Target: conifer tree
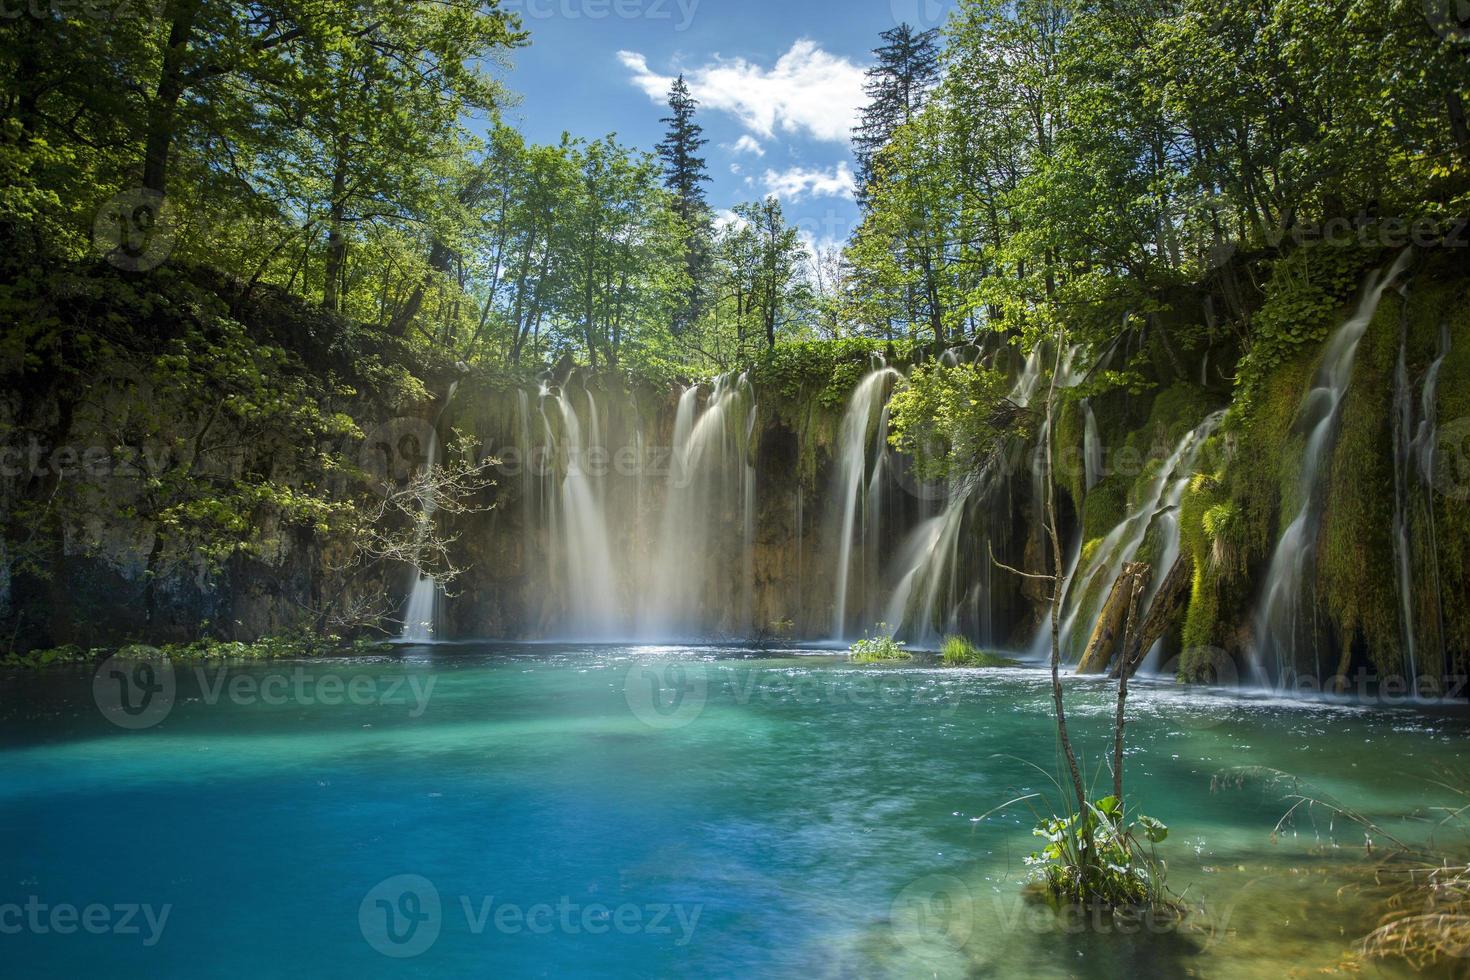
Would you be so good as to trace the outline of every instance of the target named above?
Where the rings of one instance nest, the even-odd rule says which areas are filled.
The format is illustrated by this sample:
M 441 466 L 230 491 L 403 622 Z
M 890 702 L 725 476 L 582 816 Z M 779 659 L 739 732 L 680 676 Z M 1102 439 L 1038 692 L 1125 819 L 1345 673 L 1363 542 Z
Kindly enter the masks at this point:
M 939 74 L 938 28 L 917 34 L 911 25 L 905 23 L 880 35 L 885 44 L 873 50 L 878 62 L 866 71 L 867 79 L 865 90 L 869 101 L 853 137 L 854 151 L 858 165 L 857 182 L 859 203 L 865 205 L 874 176 L 873 159 L 889 142 L 900 127 L 912 120 L 922 106 L 927 94 L 937 82 Z
M 703 185 L 709 178 L 705 159 L 698 154 L 708 142 L 694 116 L 698 104 L 691 94 L 684 77 L 680 74 L 671 87 L 668 103 L 671 115 L 660 120 L 668 126 L 666 137 L 656 148 L 664 169 L 665 185 L 674 196 L 674 209 L 681 221 L 684 231 L 683 254 L 688 283 L 675 315 L 673 327 L 675 333 L 682 333 L 698 318 L 704 305 L 705 282 L 708 277 L 711 251 L 712 220 Z

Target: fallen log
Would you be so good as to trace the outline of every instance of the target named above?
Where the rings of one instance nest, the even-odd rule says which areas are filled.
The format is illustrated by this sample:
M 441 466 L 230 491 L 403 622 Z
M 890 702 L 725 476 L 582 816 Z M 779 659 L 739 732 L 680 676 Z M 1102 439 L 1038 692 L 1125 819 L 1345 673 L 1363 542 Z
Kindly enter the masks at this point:
M 1181 554 L 1170 570 L 1150 604 L 1141 626 L 1126 639 L 1123 656 L 1119 658 L 1113 669 L 1113 676 L 1117 677 L 1125 667 L 1130 677 L 1138 669 L 1143 659 L 1158 641 L 1177 626 L 1187 607 L 1193 570 L 1191 562 Z
M 1086 649 L 1076 669 L 1077 674 L 1101 674 L 1107 672 L 1125 634 L 1130 608 L 1136 605 L 1136 594 L 1150 571 L 1146 563 L 1130 563 L 1123 568 L 1102 608 Z

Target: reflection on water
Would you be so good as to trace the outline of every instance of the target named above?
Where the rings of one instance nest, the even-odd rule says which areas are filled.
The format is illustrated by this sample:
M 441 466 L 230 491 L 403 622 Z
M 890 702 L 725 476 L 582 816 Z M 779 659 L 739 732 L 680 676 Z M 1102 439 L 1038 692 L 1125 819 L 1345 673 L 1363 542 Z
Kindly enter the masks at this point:
M 9 975 L 522 975 L 1274 977 L 1336 968 L 1371 923 L 1371 907 L 1343 887 L 1363 853 L 1363 835 L 1319 812 L 1271 836 L 1286 807 L 1281 786 L 1215 778 L 1247 766 L 1284 771 L 1384 822 L 1436 800 L 1426 776 L 1457 759 L 1466 727 L 1462 712 L 1246 699 L 1140 682 L 1132 698 L 1128 782 L 1134 805 L 1169 822 L 1170 884 L 1200 910 L 1182 932 L 1054 914 L 1022 900 L 1033 818 L 1022 806 L 976 821 L 1006 799 L 1050 789 L 1042 770 L 1055 770 L 1048 680 L 1043 671 L 852 667 L 830 650 L 765 652 L 735 648 L 464 646 L 404 649 L 385 659 L 176 670 L 174 698 L 158 724 L 129 732 L 99 713 L 89 673 L 6 674 L 0 702 L 4 781 L 0 781 L 0 904 L 171 908 L 161 936 L 51 929 L 49 913 L 0 939 Z M 1095 771 L 1107 750 L 1114 688 L 1075 680 L 1069 692 L 1079 743 Z

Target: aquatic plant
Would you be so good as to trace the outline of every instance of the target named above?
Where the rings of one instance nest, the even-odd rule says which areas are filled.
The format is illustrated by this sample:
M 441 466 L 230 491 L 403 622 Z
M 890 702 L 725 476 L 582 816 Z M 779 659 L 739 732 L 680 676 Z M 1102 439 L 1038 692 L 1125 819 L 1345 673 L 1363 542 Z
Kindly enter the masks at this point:
M 885 623 L 879 623 L 876 628 L 876 635 L 870 634 L 852 644 L 848 655 L 853 663 L 867 664 L 899 662 L 912 660 L 912 654 L 906 651 L 904 643 L 894 639 L 892 627 Z
M 1088 803 L 1084 811 L 1043 818 L 1032 832 L 1046 844 L 1025 859 L 1052 902 L 1090 904 L 1117 910 L 1147 910 L 1157 915 L 1159 911 L 1183 913 L 1168 891 L 1166 863 L 1158 857 L 1154 847 L 1168 838 L 1168 826 L 1153 817 L 1141 815 L 1128 819 L 1120 798 L 1110 795 Z
M 942 661 L 945 666 L 956 667 L 971 667 L 988 668 L 1017 666 L 1019 662 L 993 653 L 979 650 L 966 638 L 955 635 L 945 637 L 941 649 Z

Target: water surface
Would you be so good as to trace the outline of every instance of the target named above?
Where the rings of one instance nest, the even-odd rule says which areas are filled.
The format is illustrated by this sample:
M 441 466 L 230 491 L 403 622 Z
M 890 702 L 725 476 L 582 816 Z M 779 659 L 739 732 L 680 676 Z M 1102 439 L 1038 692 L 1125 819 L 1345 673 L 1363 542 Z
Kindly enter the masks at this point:
M 932 666 L 856 667 L 827 651 L 478 645 L 408 649 L 381 659 L 176 670 L 176 699 L 156 724 L 125 731 L 99 712 L 90 671 L 4 675 L 1 697 L 0 900 L 41 916 L 0 934 L 6 976 L 603 976 L 1278 977 L 1335 967 L 1371 922 L 1371 909 L 1341 887 L 1363 852 L 1363 835 L 1321 813 L 1273 835 L 1287 789 L 1219 778 L 1244 766 L 1285 771 L 1385 822 L 1436 800 L 1428 778 L 1457 759 L 1467 728 L 1459 711 L 1247 700 L 1142 682 L 1134 690 L 1127 779 L 1134 804 L 1172 826 L 1165 848 L 1174 889 L 1204 909 L 1184 933 L 1131 935 L 1042 912 L 1021 899 L 1034 819 L 1023 804 L 979 822 L 975 819 L 1015 796 L 1051 790 L 1041 770 L 1056 771 L 1048 676 L 1040 670 L 944 670 Z M 1078 740 L 1093 771 L 1107 753 L 1114 689 L 1107 681 L 1073 681 L 1068 691 Z M 59 906 L 105 907 L 108 927 L 60 934 L 48 916 Z M 135 933 L 113 928 L 133 905 Z

